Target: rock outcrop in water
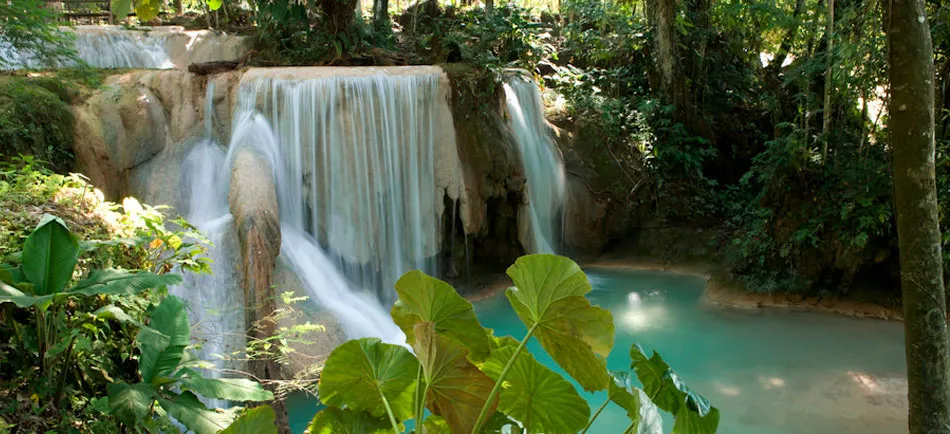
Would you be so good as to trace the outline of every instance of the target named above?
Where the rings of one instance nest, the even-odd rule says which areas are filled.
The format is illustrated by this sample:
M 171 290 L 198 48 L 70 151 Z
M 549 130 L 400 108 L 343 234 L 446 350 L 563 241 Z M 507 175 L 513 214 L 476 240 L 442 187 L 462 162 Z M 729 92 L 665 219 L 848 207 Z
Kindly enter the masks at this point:
M 249 337 L 263 340 L 276 335 L 278 324 L 273 319 L 277 306 L 277 298 L 272 285 L 272 276 L 280 249 L 281 231 L 275 179 L 269 162 L 250 148 L 241 148 L 233 155 L 229 195 L 228 200 L 236 231 L 240 240 L 240 266 L 246 306 L 246 323 L 250 327 Z M 249 373 L 260 379 L 281 379 L 286 377 L 277 361 L 271 359 L 251 359 L 248 364 Z M 279 427 L 287 427 L 287 414 L 282 400 L 276 400 L 272 404 L 275 408 Z

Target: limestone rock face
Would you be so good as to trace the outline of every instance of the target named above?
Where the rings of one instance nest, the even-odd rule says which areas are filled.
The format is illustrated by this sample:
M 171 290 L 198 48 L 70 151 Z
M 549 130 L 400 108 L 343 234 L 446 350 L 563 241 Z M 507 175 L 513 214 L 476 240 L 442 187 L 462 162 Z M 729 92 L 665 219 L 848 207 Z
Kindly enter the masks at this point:
M 237 82 L 238 73 L 221 74 L 210 78 L 199 77 L 179 70 L 151 70 L 131 72 L 107 78 L 102 89 L 95 92 L 73 109 L 76 118 L 75 129 L 75 148 L 78 170 L 90 177 L 92 183 L 102 188 L 107 197 L 114 200 L 132 194 L 149 203 L 179 205 L 180 162 L 193 140 L 209 135 L 204 130 L 206 88 L 213 82 L 213 97 L 215 110 L 210 135 L 223 141 L 228 139 L 230 127 L 230 107 L 232 88 Z

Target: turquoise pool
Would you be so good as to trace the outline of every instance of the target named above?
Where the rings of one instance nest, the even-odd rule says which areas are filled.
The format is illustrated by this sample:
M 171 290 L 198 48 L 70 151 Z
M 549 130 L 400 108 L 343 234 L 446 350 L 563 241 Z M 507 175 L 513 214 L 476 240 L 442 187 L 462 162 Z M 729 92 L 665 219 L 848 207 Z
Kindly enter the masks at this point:
M 636 342 L 649 351 L 655 348 L 690 386 L 708 398 L 723 413 L 719 432 L 725 434 L 858 433 L 865 434 L 906 432 L 906 386 L 902 326 L 897 322 L 857 319 L 825 314 L 772 310 L 740 310 L 710 305 L 702 301 L 703 278 L 661 272 L 618 269 L 587 269 L 594 290 L 588 295 L 592 302 L 613 312 L 616 331 L 615 347 L 608 360 L 609 369 L 629 369 L 629 347 Z M 497 335 L 509 334 L 520 339 L 526 331 L 509 306 L 503 292 L 474 305 L 483 326 L 493 328 Z M 624 413 L 612 404 L 601 414 L 590 433 L 615 433 L 627 426 Z M 301 433 L 315 410 L 314 401 L 297 399 L 289 403 L 294 432 Z M 544 364 L 563 373 L 543 351 L 535 340 L 527 347 Z M 604 401 L 604 393 L 585 394 L 593 411 Z M 672 420 L 666 417 L 664 427 L 667 433 L 672 427 Z

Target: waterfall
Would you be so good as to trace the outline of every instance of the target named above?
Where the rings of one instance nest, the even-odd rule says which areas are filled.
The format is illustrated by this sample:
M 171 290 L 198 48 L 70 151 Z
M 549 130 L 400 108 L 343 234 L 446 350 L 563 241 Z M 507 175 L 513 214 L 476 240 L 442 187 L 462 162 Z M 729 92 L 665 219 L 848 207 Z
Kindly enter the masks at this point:
M 100 68 L 145 68 L 166 69 L 175 67 L 166 48 L 167 40 L 172 33 L 165 31 L 149 32 L 126 30 L 119 27 L 99 26 L 81 26 L 82 31 L 71 31 L 75 38 L 73 44 L 78 58 L 90 66 Z M 14 49 L 12 45 L 0 39 L 0 69 L 35 69 L 53 66 L 44 64 L 31 53 Z M 74 62 L 57 66 L 64 67 L 75 67 Z
M 235 254 L 239 250 L 227 201 L 229 177 L 230 172 L 225 151 L 211 136 L 212 97 L 214 92 L 214 83 L 209 83 L 206 95 L 206 136 L 195 144 L 182 163 L 183 195 L 187 202 L 187 217 L 213 244 L 207 255 L 211 260 L 212 275 L 185 273 L 183 284 L 170 289 L 171 293 L 184 300 L 188 305 L 193 334 L 203 343 L 198 353 L 200 359 L 213 362 L 218 369 L 223 368 L 241 369 L 241 364 L 223 361 L 222 357 L 243 353 L 245 348 L 244 297 L 236 267 L 239 261 Z M 228 406 L 224 400 L 209 400 L 208 405 L 219 408 Z M 222 376 L 219 371 L 213 370 L 205 374 L 215 378 Z
M 554 253 L 557 247 L 566 195 L 564 166 L 558 149 L 551 136 L 543 114 L 543 103 L 537 85 L 530 79 L 518 72 L 508 76 L 504 85 L 509 122 L 518 146 L 526 176 L 529 201 L 528 208 L 528 215 L 531 232 L 530 251 L 537 253 Z
M 238 101 L 241 111 L 259 110 L 268 118 L 276 133 L 285 177 L 280 183 L 278 196 L 284 233 L 290 233 L 286 249 L 294 249 L 297 242 L 318 242 L 336 270 L 343 274 L 352 287 L 374 292 L 385 306 L 394 300 L 393 284 L 406 271 L 420 269 L 434 275 L 440 246 L 438 224 L 443 205 L 435 184 L 436 102 L 441 78 L 436 74 L 390 74 L 376 73 L 350 76 L 329 75 L 300 79 L 247 74 L 242 81 Z M 283 250 L 289 260 L 302 256 Z

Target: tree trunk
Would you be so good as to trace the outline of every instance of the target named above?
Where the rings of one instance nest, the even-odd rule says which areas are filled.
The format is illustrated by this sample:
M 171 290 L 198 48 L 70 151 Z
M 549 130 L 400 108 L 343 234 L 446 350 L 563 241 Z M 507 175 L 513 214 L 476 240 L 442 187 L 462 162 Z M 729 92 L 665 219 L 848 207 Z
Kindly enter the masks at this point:
M 826 61 L 824 99 L 822 114 L 823 119 L 822 138 L 822 164 L 826 163 L 827 159 L 833 113 L 832 94 L 833 87 L 834 43 L 834 13 L 835 5 L 834 0 L 827 0 L 826 45 Z
M 492 13 L 494 4 L 494 0 L 485 0 L 485 6 L 486 14 L 489 15 Z
M 935 177 L 934 108 L 934 69 L 932 44 L 924 0 L 891 0 L 889 4 L 890 22 L 887 33 L 891 98 L 889 106 L 889 130 L 893 151 L 895 206 L 897 214 L 904 316 L 909 395 L 909 428 L 911 434 L 950 434 L 950 347 L 948 343 L 946 310 L 942 270 L 941 237 L 938 218 Z
M 389 5 L 388 0 L 373 0 L 373 19 L 374 25 L 377 30 L 389 28 L 390 24 L 389 13 L 388 9 Z
M 660 77 L 660 89 L 667 102 L 676 106 L 678 114 L 686 109 L 683 99 L 685 93 L 681 86 L 683 77 L 677 77 L 679 66 L 679 60 L 676 48 L 676 6 L 677 0 L 656 0 L 656 12 L 654 16 L 656 20 L 656 27 L 654 31 L 656 35 L 656 62 Z M 681 118 L 677 113 L 674 117 Z

